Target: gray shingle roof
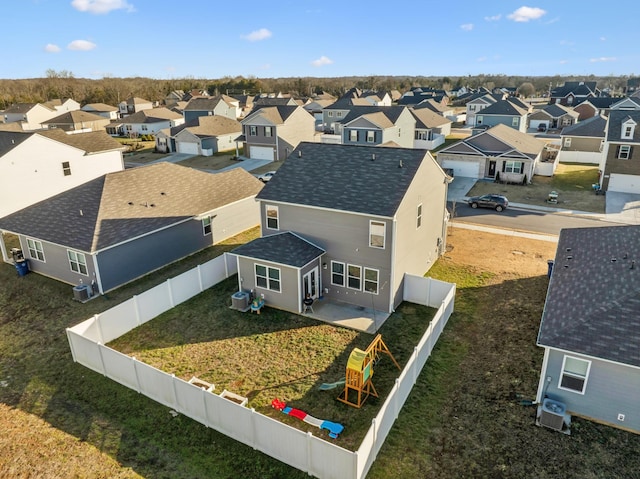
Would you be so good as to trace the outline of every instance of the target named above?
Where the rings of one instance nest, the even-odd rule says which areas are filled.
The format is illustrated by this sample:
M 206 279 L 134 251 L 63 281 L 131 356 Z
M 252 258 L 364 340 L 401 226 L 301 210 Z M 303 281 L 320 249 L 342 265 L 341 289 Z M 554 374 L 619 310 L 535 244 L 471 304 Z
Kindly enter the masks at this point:
M 169 120 L 174 120 L 181 119 L 182 115 L 163 107 L 155 108 L 139 111 L 132 115 L 128 116 L 122 120 L 123 123 L 138 124 L 163 122 Z
M 109 120 L 104 117 L 90 112 L 86 112 L 81 110 L 76 110 L 74 111 L 66 112 L 60 115 L 46 121 L 43 121 L 42 124 L 59 124 L 63 123 L 70 124 L 74 124 L 84 122 L 102 121 Z
M 605 138 L 605 130 L 607 123 L 607 118 L 600 115 L 598 115 L 576 124 L 563 128 L 560 136 L 584 137 Z
M 386 148 L 344 145 L 321 144 L 304 142 L 299 145 L 278 170 L 276 174 L 256 197 L 261 200 L 281 202 L 391 217 L 395 214 L 422 161 L 430 161 L 426 150 L 399 148 Z
M 280 233 L 262 237 L 254 240 L 233 250 L 232 253 L 242 256 L 296 267 L 302 267 L 322 255 L 325 251 L 297 235 L 290 232 Z
M 507 115 L 522 116 L 527 114 L 527 111 L 511 102 L 506 100 L 500 100 L 485 108 L 481 111 L 476 113 L 476 115 Z
M 607 131 L 607 141 L 613 142 L 636 143 L 640 142 L 640 109 L 638 110 L 611 110 L 609 113 L 609 117 Z M 633 138 L 627 139 L 628 138 L 622 139 L 622 124 L 631 118 L 637 125 L 634 130 Z
M 242 120 L 242 124 L 250 124 L 258 115 L 276 125 L 283 124 L 293 113 L 297 109 L 303 107 L 295 106 L 280 105 L 274 106 L 267 106 L 269 105 L 262 106 L 258 105 Z
M 263 184 L 252 175 L 240 168 L 221 173 L 212 174 L 165 162 L 145 166 L 108 174 L 0 219 L 0 228 L 13 232 L 88 252 L 96 251 L 176 223 L 222 206 L 258 194 Z
M 17 146 L 21 143 L 29 138 L 33 133 L 27 133 L 8 131 L 0 131 L 0 156 L 2 156 Z
M 550 282 L 538 337 L 538 345 L 561 349 L 634 366 L 640 367 L 640 226 L 618 226 L 611 227 L 563 229 L 560 234 L 553 272 Z

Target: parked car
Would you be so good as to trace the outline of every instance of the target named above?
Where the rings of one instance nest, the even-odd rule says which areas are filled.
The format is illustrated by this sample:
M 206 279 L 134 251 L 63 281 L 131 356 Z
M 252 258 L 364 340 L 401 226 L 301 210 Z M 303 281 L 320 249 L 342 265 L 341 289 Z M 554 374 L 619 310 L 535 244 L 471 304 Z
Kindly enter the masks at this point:
M 544 132 L 548 129 L 547 128 L 546 124 L 542 123 L 538 125 L 537 131 L 540 132 Z
M 481 207 L 494 209 L 499 212 L 500 212 L 507 208 L 509 203 L 507 198 L 505 196 L 496 194 L 486 194 L 486 195 L 470 197 L 467 199 L 467 203 L 473 208 Z
M 276 172 L 274 171 L 270 171 L 258 176 L 258 179 L 264 183 L 268 182 L 273 176 Z

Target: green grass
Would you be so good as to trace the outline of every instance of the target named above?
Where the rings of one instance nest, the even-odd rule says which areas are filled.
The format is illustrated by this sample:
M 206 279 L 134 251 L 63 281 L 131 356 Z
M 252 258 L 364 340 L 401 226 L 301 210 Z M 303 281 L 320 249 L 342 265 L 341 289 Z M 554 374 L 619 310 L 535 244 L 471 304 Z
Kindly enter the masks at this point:
M 587 192 L 592 193 L 592 184 L 597 182 L 597 166 L 590 164 L 576 164 L 560 163 L 554 176 L 551 180 L 551 186 L 561 190 L 565 190 L 569 191 L 573 190 L 578 191 L 582 190 Z

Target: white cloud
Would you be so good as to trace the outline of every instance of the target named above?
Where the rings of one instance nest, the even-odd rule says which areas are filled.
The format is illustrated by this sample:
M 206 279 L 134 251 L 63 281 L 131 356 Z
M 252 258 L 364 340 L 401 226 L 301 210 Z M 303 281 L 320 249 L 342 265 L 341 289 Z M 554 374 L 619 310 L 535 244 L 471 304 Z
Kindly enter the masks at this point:
M 487 57 L 485 56 L 483 57 L 481 57 L 477 58 L 478 63 L 479 62 L 483 62 L 487 60 Z
M 93 50 L 97 46 L 96 44 L 86 40 L 75 40 L 70 43 L 66 46 L 69 50 L 88 51 Z
M 601 42 L 602 41 L 606 41 L 607 40 L 606 37 L 602 36 L 603 37 L 600 37 Z
M 468 24 L 462 24 L 460 27 L 461 29 L 465 31 L 469 31 L 473 30 L 474 26 L 474 25 L 470 23 Z
M 312 65 L 318 67 L 331 64 L 333 63 L 333 60 L 325 56 L 321 56 L 321 57 L 311 62 Z
M 535 7 L 522 6 L 516 10 L 512 13 L 508 15 L 508 18 L 516 22 L 526 22 L 537 19 L 541 17 L 547 13 L 545 10 Z
M 498 15 L 488 16 L 484 17 L 484 20 L 487 21 L 491 22 L 492 21 L 496 21 L 500 20 L 502 16 L 501 14 L 496 14 Z
M 264 40 L 269 38 L 272 36 L 272 32 L 264 27 L 260 29 L 252 32 L 246 35 L 241 35 L 241 39 L 242 38 L 251 42 Z
M 125 0 L 73 0 L 71 3 L 72 7 L 81 12 L 88 12 L 94 14 L 106 14 L 113 10 L 125 10 L 129 12 L 134 12 L 135 10 L 134 6 L 130 4 Z
M 589 60 L 591 63 L 602 62 L 610 62 L 618 60 L 614 57 L 599 57 L 597 58 L 592 58 Z
M 59 46 L 54 44 L 47 44 L 44 49 L 45 49 L 46 52 L 51 53 L 57 53 L 61 50 Z

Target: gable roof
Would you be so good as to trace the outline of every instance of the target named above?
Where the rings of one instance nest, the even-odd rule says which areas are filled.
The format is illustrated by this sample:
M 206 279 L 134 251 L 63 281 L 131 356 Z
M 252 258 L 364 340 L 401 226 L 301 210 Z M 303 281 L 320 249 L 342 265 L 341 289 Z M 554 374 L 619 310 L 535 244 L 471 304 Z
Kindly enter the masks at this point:
M 80 110 L 66 112 L 58 116 L 48 120 L 41 123 L 44 124 L 59 124 L 63 123 L 68 124 L 74 124 L 83 122 L 104 121 L 109 121 L 108 119 L 102 116 L 93 113 Z
M 220 102 L 225 103 L 228 107 L 235 108 L 232 104 L 220 95 L 213 97 L 195 97 L 190 99 L 187 104 L 184 108 L 184 111 L 213 111 L 217 107 Z M 238 101 L 230 97 L 225 97 L 232 101 Z
M 163 107 L 155 108 L 139 111 L 122 119 L 122 123 L 133 123 L 138 124 L 151 123 L 155 123 L 183 118 L 183 116 L 173 111 Z
M 607 123 L 607 118 L 601 115 L 597 115 L 588 119 L 562 129 L 561 136 L 585 137 L 605 138 L 605 131 Z
M 22 132 L 0 131 L 0 157 L 34 135 L 39 135 L 82 150 L 89 154 L 93 153 L 126 149 L 127 148 L 103 131 L 79 133 L 70 135 L 59 129 L 54 129 L 50 130 L 39 130 L 35 132 Z
M 285 161 L 278 171 L 256 198 L 265 201 L 273 201 L 390 217 L 394 216 L 409 186 L 423 161 L 433 161 L 426 150 L 387 147 L 389 148 L 348 145 L 338 145 L 302 142 Z
M 239 133 L 243 130 L 240 122 L 220 115 L 213 115 L 211 116 L 202 116 L 192 120 L 184 124 L 171 128 L 168 135 L 173 136 L 185 129 L 196 136 L 203 137 L 214 137 L 220 135 L 235 133 Z
M 408 108 L 404 106 L 352 106 L 348 107 L 348 112 L 339 123 L 346 124 L 357 118 L 367 115 L 377 113 L 382 113 L 391 124 L 395 124 L 400 115 Z
M 259 116 L 267 120 L 273 124 L 277 125 L 285 123 L 286 121 L 297 109 L 303 107 L 288 105 L 264 106 L 257 105 L 250 114 L 245 117 L 242 121 L 242 124 L 249 124 L 254 119 Z
M 547 113 L 550 117 L 555 118 L 559 118 L 565 115 L 569 115 L 577 118 L 580 115 L 572 109 L 563 105 L 557 104 L 549 104 L 542 108 L 543 111 Z
M 416 129 L 423 129 L 436 128 L 453 122 L 445 118 L 441 115 L 428 108 L 413 109 L 411 107 L 409 110 L 416 120 Z
M 113 106 L 103 103 L 92 103 L 84 105 L 80 110 L 87 111 L 113 112 L 118 111 L 119 111 L 117 107 Z
M 322 255 L 326 251 L 299 236 L 291 232 L 282 232 L 275 234 L 261 237 L 232 250 L 233 254 L 251 258 L 300 268 Z
M 10 106 L 4 110 L 5 114 L 9 113 L 10 114 L 23 114 L 28 112 L 36 106 L 38 105 L 38 103 L 18 103 Z M 50 111 L 56 111 L 43 104 L 39 104 Z
M 243 169 L 239 168 L 220 173 L 212 174 L 166 162 L 110 173 L 0 219 L 0 228 L 83 251 L 94 252 L 194 217 L 225 205 L 257 194 L 262 187 L 262 183 Z
M 606 139 L 610 142 L 639 143 L 640 141 L 640 109 L 638 110 L 610 110 L 608 120 Z M 622 138 L 622 124 L 629 120 L 633 120 L 638 126 L 634 129 L 633 138 Z
M 512 102 L 507 100 L 499 100 L 494 103 L 488 106 L 482 110 L 476 113 L 476 115 L 496 115 L 519 116 L 525 116 L 528 112 L 527 110 L 518 106 Z
M 585 82 L 581 81 L 569 81 L 564 83 L 564 85 L 553 88 L 549 96 L 554 97 L 565 97 L 572 93 L 575 96 L 599 96 L 599 91 L 596 86 L 598 82 L 594 81 L 589 81 Z
M 557 251 L 538 336 L 538 344 L 630 365 L 640 367 L 640 225 L 606 227 L 561 229 Z

